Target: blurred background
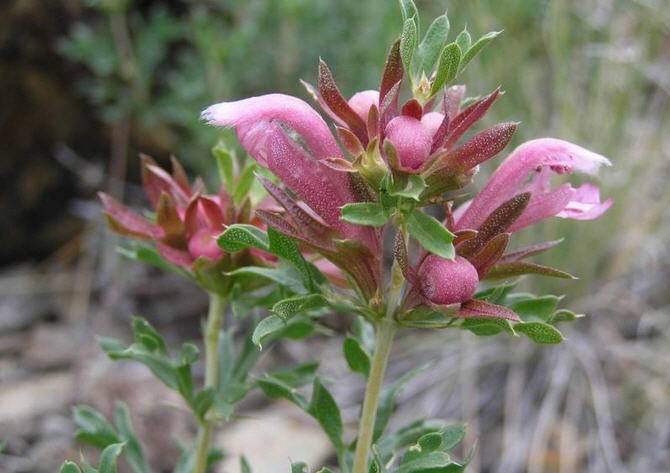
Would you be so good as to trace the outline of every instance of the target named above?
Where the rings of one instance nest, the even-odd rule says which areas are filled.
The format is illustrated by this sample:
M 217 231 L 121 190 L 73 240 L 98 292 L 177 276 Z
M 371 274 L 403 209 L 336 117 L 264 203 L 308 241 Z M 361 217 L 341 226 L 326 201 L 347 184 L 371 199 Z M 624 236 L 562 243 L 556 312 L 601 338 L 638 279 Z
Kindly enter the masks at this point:
M 187 440 L 194 429 L 177 403 L 141 366 L 109 363 L 98 350 L 94 334 L 125 336 L 131 314 L 147 316 L 172 342 L 197 339 L 206 297 L 175 277 L 125 260 L 114 251 L 119 241 L 105 230 L 95 192 L 101 188 L 135 205 L 143 202 L 138 184 L 139 152 L 150 154 L 164 164 L 175 153 L 191 172 L 209 179 L 215 175 L 210 152 L 219 132 L 200 123 L 199 112 L 208 104 L 277 90 L 308 99 L 297 79 L 315 82 L 317 57 L 327 59 L 345 95 L 377 86 L 386 50 L 401 28 L 397 2 L 386 0 L 168 0 L 4 0 L 0 7 L 0 150 L 0 441 L 5 443 L 0 462 L 2 473 L 54 472 L 65 458 L 77 458 L 82 447 L 72 441 L 71 406 L 85 401 L 109 413 L 115 397 L 127 401 L 156 471 L 170 471 L 179 452 L 175 440 Z M 564 305 L 589 315 L 566 330 L 567 343 L 539 350 L 525 339 L 481 338 L 450 332 L 406 332 L 395 348 L 390 376 L 430 360 L 435 364 L 430 373 L 416 378 L 402 394 L 398 423 L 421 414 L 469 423 L 467 446 L 480 439 L 472 473 L 667 473 L 670 469 L 670 87 L 670 2 L 666 0 L 418 0 L 424 27 L 448 7 L 453 35 L 466 25 L 475 37 L 493 29 L 505 31 L 461 76 L 471 95 L 481 95 L 501 84 L 506 93 L 484 121 L 521 120 L 514 144 L 539 136 L 554 136 L 574 141 L 609 157 L 615 165 L 601 173 L 603 195 L 615 197 L 615 205 L 602 219 L 593 222 L 551 221 L 526 236 L 535 241 L 564 236 L 564 243 L 538 260 L 578 274 L 579 282 L 533 279 L 524 289 L 565 295 Z M 256 394 L 243 405 L 245 415 L 222 429 L 229 455 L 223 469 L 236 472 L 238 451 L 243 447 L 257 473 L 287 472 L 289 456 L 319 464 L 328 460 L 331 452 L 315 426 L 284 403 L 270 403 Z M 363 386 L 339 361 L 339 340 L 315 338 L 309 343 L 286 343 L 271 353 L 272 364 L 290 363 L 314 357 L 323 358 L 347 422 L 354 427 Z

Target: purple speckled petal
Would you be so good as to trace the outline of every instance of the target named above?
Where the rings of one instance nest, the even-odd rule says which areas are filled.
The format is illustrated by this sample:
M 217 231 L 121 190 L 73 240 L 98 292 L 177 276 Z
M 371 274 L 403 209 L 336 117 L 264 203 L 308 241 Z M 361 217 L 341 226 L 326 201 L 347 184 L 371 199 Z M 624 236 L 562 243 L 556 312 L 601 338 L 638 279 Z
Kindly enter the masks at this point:
M 561 174 L 577 171 L 589 174 L 595 174 L 600 166 L 611 164 L 607 158 L 567 141 L 550 138 L 543 138 L 526 142 L 514 150 L 493 175 L 480 193 L 476 196 L 457 222 L 455 229 L 478 228 L 491 212 L 503 202 L 524 189 L 524 183 L 531 172 L 539 173 L 528 187 L 533 194 L 528 210 L 530 216 L 521 216 L 515 227 L 525 226 L 547 216 L 549 208 L 543 208 L 540 203 L 554 206 L 556 202 L 540 197 L 548 192 L 550 174 L 548 170 Z M 553 215 L 563 212 L 563 208 L 556 210 L 552 208 Z M 565 202 L 565 206 L 572 199 L 572 195 Z M 574 189 L 570 188 L 570 193 L 574 194 Z M 565 213 L 564 217 L 571 217 Z M 567 191 L 563 188 L 562 193 Z

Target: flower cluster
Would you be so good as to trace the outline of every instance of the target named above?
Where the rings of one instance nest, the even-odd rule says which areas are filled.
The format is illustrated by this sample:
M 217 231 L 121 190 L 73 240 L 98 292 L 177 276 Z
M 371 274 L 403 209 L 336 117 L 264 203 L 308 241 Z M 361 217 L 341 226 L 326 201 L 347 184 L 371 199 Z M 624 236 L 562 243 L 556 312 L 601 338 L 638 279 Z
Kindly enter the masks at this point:
M 147 198 L 155 214 L 155 219 L 149 220 L 125 206 L 106 193 L 99 193 L 109 225 L 117 233 L 137 239 L 154 242 L 161 256 L 167 261 L 186 270 L 191 270 L 195 261 L 199 259 L 214 265 L 220 263 L 226 256 L 216 243 L 216 238 L 229 224 L 246 220 L 244 213 L 236 211 L 229 194 L 222 186 L 217 194 L 207 194 L 203 181 L 198 178 L 191 184 L 183 168 L 176 159 L 172 158 L 172 175 L 159 167 L 153 159 L 147 156 L 142 156 L 142 183 Z
M 497 155 L 509 142 L 518 124 L 514 122 L 500 123 L 480 132 L 461 143 L 462 138 L 503 93 L 498 89 L 464 107 L 465 86 L 453 86 L 427 100 L 414 97 L 399 105 L 404 72 L 399 41 L 390 51 L 379 90 L 358 91 L 348 101 L 342 96 L 326 63 L 320 61 L 318 87 L 305 86 L 333 122 L 344 154 L 322 117 L 305 102 L 292 96 L 273 94 L 213 105 L 204 111 L 202 117 L 211 124 L 235 128 L 242 145 L 254 159 L 274 173 L 290 192 L 264 178 L 265 187 L 283 208 L 282 212 L 259 211 L 258 216 L 271 226 L 300 241 L 329 259 L 351 277 L 354 285 L 367 298 L 380 298 L 382 231 L 367 222 L 343 218 L 342 209 L 351 203 L 381 203 L 379 209 L 400 222 L 415 209 L 439 202 L 447 208 L 446 231 L 454 237 L 455 254 L 433 254 L 423 251 L 415 268 L 403 263 L 405 277 L 412 286 L 404 303 L 405 310 L 422 303 L 438 306 L 458 304 L 460 317 L 498 317 L 518 319 L 511 311 L 472 299 L 480 281 L 532 273 L 571 278 L 568 273 L 522 260 L 558 243 L 548 242 L 506 253 L 511 234 L 550 216 L 586 220 L 599 217 L 611 206 L 611 199 L 601 203 L 597 187 L 589 183 L 574 189 L 569 183 L 551 188 L 551 175 L 580 172 L 594 175 L 601 165 L 609 165 L 608 159 L 566 141 L 544 138 L 523 143 L 502 163 L 483 189 L 471 200 L 454 209 L 447 193 L 468 185 L 481 164 Z M 411 195 L 405 187 L 417 183 L 418 190 Z

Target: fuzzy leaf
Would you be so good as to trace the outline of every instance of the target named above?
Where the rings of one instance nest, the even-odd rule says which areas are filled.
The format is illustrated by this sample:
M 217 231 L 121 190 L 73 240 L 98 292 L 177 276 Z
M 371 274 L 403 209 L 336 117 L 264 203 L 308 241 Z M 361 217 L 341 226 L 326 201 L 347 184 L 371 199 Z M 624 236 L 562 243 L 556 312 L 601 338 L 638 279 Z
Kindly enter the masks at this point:
M 442 88 L 456 77 L 461 58 L 461 50 L 458 44 L 453 42 L 444 47 L 441 52 L 439 57 L 434 80 L 431 87 L 430 95 L 433 96 L 439 92 Z
M 450 24 L 447 15 L 443 14 L 437 18 L 432 22 L 418 48 L 417 55 L 420 61 L 419 68 L 419 75 L 423 70 L 428 76 L 435 65 L 441 50 L 445 43 L 449 34 Z
M 117 467 L 116 465 L 118 457 L 121 453 L 126 443 L 117 443 L 108 446 L 101 452 L 98 468 L 98 473 L 117 473 Z
M 511 309 L 520 316 L 524 322 L 548 322 L 554 313 L 561 298 L 553 295 L 547 295 L 519 301 L 511 305 Z
M 541 344 L 558 344 L 564 339 L 560 331 L 551 325 L 541 322 L 523 322 L 515 324 L 514 329 L 518 332 L 522 333 L 536 343 Z
M 486 34 L 481 37 L 473 44 L 467 50 L 464 54 L 461 63 L 460 69 L 463 70 L 472 59 L 486 46 L 495 38 L 502 32 L 493 31 Z
M 472 42 L 470 33 L 464 27 L 464 30 L 460 32 L 455 41 L 459 46 L 461 51 L 465 53 L 470 49 Z
M 79 467 L 74 463 L 70 461 L 65 461 L 62 465 L 59 471 L 59 473 L 81 473 L 81 471 Z
M 408 228 L 410 235 L 420 243 L 422 247 L 429 252 L 446 259 L 453 259 L 455 256 L 455 251 L 452 242 L 454 235 L 436 219 L 417 209 L 411 213 L 407 219 Z
M 404 20 L 403 28 L 400 39 L 400 54 L 405 70 L 410 70 L 411 61 L 418 43 L 417 34 L 417 25 L 414 17 Z
M 218 237 L 217 242 L 219 247 L 228 252 L 235 252 L 250 248 L 257 248 L 265 251 L 269 251 L 269 244 L 268 237 L 262 230 L 255 226 L 247 224 L 235 224 L 230 226 Z
M 352 337 L 346 337 L 343 344 L 343 350 L 346 362 L 352 371 L 362 374 L 366 378 L 368 377 L 371 363 L 369 355 L 358 340 Z
M 308 295 L 300 295 L 278 301 L 273 305 L 272 310 L 273 313 L 285 320 L 290 318 L 300 313 L 324 306 L 327 302 L 323 296 L 319 294 L 310 294 Z
M 308 411 L 319 423 L 335 448 L 339 452 L 343 449 L 342 434 L 343 429 L 340 411 L 332 395 L 322 383 L 320 379 L 316 377 L 313 383 L 313 392 Z
M 383 226 L 388 220 L 388 215 L 380 203 L 372 202 L 362 202 L 358 203 L 352 203 L 344 205 L 341 209 L 341 219 L 353 224 L 377 227 Z

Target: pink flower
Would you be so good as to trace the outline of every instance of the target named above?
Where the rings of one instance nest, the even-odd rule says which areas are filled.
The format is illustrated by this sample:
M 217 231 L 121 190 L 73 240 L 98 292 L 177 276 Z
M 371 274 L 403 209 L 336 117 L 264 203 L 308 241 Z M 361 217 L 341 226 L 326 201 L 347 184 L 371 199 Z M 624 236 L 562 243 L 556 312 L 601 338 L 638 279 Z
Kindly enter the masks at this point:
M 99 193 L 110 227 L 119 234 L 142 240 L 153 241 L 161 255 L 168 261 L 189 271 L 196 259 L 203 258 L 215 263 L 225 256 L 223 252 L 216 244 L 217 237 L 231 221 L 229 196 L 222 188 L 217 195 L 207 195 L 201 181 L 190 184 L 181 165 L 173 158 L 173 175 L 169 174 L 158 166 L 151 158 L 144 156 L 142 160 L 143 187 L 156 215 L 155 221 L 148 220 L 105 193 Z
M 611 198 L 601 203 L 598 190 L 593 184 L 586 184 L 576 189 L 567 183 L 552 189 L 549 183 L 552 173 L 569 174 L 576 170 L 593 176 L 601 165 L 612 165 L 606 158 L 569 142 L 551 138 L 543 138 L 527 142 L 516 148 L 491 177 L 486 185 L 460 214 L 455 226 L 456 230 L 467 229 L 477 229 L 490 214 L 505 201 L 522 192 L 530 192 L 530 199 L 526 208 L 509 230 L 517 231 L 547 217 L 556 216 L 581 220 L 587 220 L 599 217 L 613 204 Z M 530 174 L 531 182 L 526 182 Z
M 261 179 L 268 191 L 285 209 L 286 215 L 262 211 L 258 213 L 269 224 L 281 231 L 297 238 L 323 254 L 354 278 L 370 294 L 375 292 L 379 284 L 380 237 L 376 229 L 351 224 L 341 219 L 341 207 L 346 204 L 367 200 L 365 189 L 353 179 L 350 173 L 338 171 L 323 163 L 329 158 L 342 158 L 341 151 L 323 119 L 308 104 L 297 98 L 279 94 L 272 94 L 231 102 L 220 103 L 207 108 L 201 115 L 210 124 L 235 128 L 241 144 L 258 163 L 272 171 L 309 209 L 304 208 L 289 195 L 269 181 Z M 337 248 L 334 239 L 351 241 L 348 247 Z

